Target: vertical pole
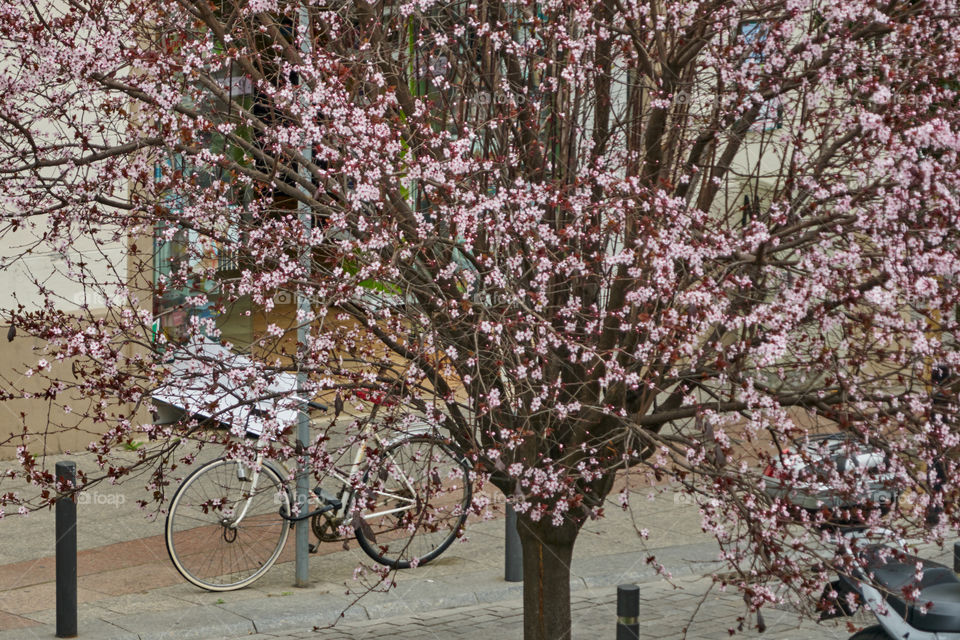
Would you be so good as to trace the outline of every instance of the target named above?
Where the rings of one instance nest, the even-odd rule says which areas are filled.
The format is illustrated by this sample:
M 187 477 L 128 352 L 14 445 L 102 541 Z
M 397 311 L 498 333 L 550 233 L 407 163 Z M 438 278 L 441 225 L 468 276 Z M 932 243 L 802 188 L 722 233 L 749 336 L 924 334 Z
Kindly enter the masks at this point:
M 510 582 L 523 582 L 522 557 L 522 548 L 517 528 L 517 514 L 512 504 L 507 503 L 506 511 L 505 534 L 505 581 Z
M 72 496 L 60 496 L 56 501 L 55 514 L 55 524 L 56 538 L 55 547 L 56 561 L 55 565 L 56 577 L 56 638 L 76 638 L 78 631 L 77 587 L 77 544 L 76 521 L 76 504 Z M 72 488 L 76 486 L 76 466 L 73 461 L 56 462 L 55 471 L 59 482 Z
M 931 421 L 946 421 L 946 415 L 942 410 L 949 400 L 944 388 L 949 379 L 949 370 L 947 366 L 942 364 L 933 364 L 931 372 L 931 383 L 934 388 L 930 416 Z M 946 463 L 942 458 L 935 461 L 933 465 L 932 474 L 928 469 L 928 477 L 930 484 L 930 498 L 943 500 L 943 486 L 946 481 Z M 929 506 L 926 515 L 926 523 L 930 526 L 935 526 L 939 523 L 944 510 L 942 504 Z
M 298 466 L 296 488 L 296 499 L 299 506 L 299 514 L 305 514 L 309 509 L 310 476 L 309 459 L 307 448 L 310 437 L 309 416 L 305 406 L 298 412 L 297 429 L 297 442 L 306 457 L 302 463 Z M 309 587 L 309 535 L 311 528 L 309 520 L 300 520 L 295 527 L 295 587 Z M 305 385 L 305 373 L 298 373 L 298 393 Z M 306 327 L 302 326 L 298 328 L 298 343 L 303 344 Z M 305 296 L 299 295 L 301 310 L 305 303 Z M 306 306 L 310 307 L 307 301 Z
M 302 520 L 295 527 L 295 587 L 305 587 L 309 585 L 309 535 L 311 530 L 310 521 Z M 307 296 L 298 290 L 297 297 L 298 315 L 301 319 L 297 332 L 298 353 L 305 353 L 310 326 L 306 319 L 311 317 L 311 304 Z M 297 471 L 296 498 L 301 515 L 309 510 L 310 478 L 310 467 L 309 458 L 300 464 Z M 302 404 L 298 415 L 296 437 L 302 451 L 306 452 L 310 437 L 310 426 L 308 408 L 307 404 Z M 300 49 L 307 54 L 310 50 L 309 31 L 309 14 L 306 7 L 300 7 L 298 14 L 298 29 L 301 39 Z M 312 224 L 312 213 L 307 205 L 301 201 L 297 204 L 303 234 L 309 236 Z M 311 252 L 308 243 L 300 256 L 301 264 L 308 274 L 311 266 Z M 303 398 L 307 380 L 307 373 L 300 371 L 297 376 L 298 395 Z M 300 150 L 302 155 L 309 161 L 313 152 L 309 145 Z M 300 176 L 311 177 L 305 166 L 300 166 Z
M 616 640 L 639 640 L 639 587 L 633 584 L 617 586 L 617 613 Z

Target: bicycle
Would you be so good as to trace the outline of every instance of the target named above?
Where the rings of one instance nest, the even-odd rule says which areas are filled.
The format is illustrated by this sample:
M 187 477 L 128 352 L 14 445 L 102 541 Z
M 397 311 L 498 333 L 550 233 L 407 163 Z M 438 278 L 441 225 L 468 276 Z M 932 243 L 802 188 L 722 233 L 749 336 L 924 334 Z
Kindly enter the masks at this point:
M 444 552 L 458 536 L 466 520 L 472 494 L 467 460 L 430 429 L 413 429 L 387 442 L 366 423 L 360 432 L 357 451 L 346 476 L 333 469 L 329 476 L 342 485 L 335 496 L 317 486 L 311 494 L 311 505 L 319 503 L 319 507 L 302 515 L 292 515 L 293 494 L 287 480 L 291 472 L 284 464 L 265 459 L 261 449 L 252 467 L 224 456 L 203 464 L 188 476 L 174 494 L 166 520 L 165 537 L 168 553 L 177 571 L 190 583 L 209 591 L 229 591 L 247 586 L 265 574 L 282 554 L 291 527 L 310 518 L 313 531 L 321 541 L 337 539 L 339 529 L 348 520 L 360 548 L 377 563 L 399 570 L 426 564 Z M 324 405 L 308 402 L 310 408 L 326 410 Z

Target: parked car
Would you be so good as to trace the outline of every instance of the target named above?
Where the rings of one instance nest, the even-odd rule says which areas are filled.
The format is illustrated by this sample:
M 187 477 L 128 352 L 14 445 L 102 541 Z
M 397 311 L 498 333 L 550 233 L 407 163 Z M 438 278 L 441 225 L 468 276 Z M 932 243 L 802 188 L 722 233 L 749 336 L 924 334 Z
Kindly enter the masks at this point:
M 885 514 L 899 498 L 899 491 L 895 485 L 893 475 L 886 468 L 887 456 L 881 449 L 864 444 L 847 432 L 812 435 L 794 441 L 790 447 L 780 453 L 777 459 L 764 470 L 766 493 L 773 498 L 785 498 L 791 503 L 808 511 L 833 510 L 857 507 L 878 508 Z M 847 485 L 853 487 L 852 491 L 839 491 L 830 483 L 835 474 L 845 480 Z

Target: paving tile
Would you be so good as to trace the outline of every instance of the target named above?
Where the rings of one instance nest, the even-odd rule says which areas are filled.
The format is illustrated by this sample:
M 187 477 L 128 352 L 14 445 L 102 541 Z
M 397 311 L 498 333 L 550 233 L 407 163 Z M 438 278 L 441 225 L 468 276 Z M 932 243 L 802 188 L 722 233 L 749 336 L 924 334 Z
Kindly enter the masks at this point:
M 56 602 L 56 585 L 52 582 L 6 591 L 0 593 L 0 608 L 9 613 L 20 615 L 53 609 Z M 107 594 L 86 588 L 78 588 L 78 603 L 92 602 L 106 598 Z
M 41 622 L 36 620 L 1 611 L 0 612 L 0 630 L 5 630 L 20 629 L 41 624 Z
M 136 615 L 147 612 L 182 609 L 187 604 L 182 600 L 164 595 L 154 591 L 137 594 L 127 594 L 111 597 L 97 602 L 98 606 L 114 614 Z
M 82 576 L 107 570 L 154 563 L 158 561 L 164 561 L 169 565 L 169 560 L 163 535 L 157 535 L 113 544 L 97 548 L 78 552 L 78 574 Z
M 99 606 L 99 602 L 95 603 L 86 603 L 78 605 L 78 624 L 82 626 L 92 623 L 102 623 L 104 618 L 115 614 L 109 610 Z M 45 610 L 24 614 L 24 617 L 34 620 L 38 623 L 48 625 L 55 625 L 56 621 L 56 610 L 46 609 Z
M 55 580 L 55 562 L 53 557 L 46 557 L 0 566 L 0 591 L 2 591 L 29 586 L 46 582 L 51 582 Z
M 153 589 L 181 583 L 183 579 L 168 560 L 162 563 L 153 563 L 101 571 L 91 575 L 82 576 L 78 580 L 78 585 L 82 588 L 86 588 L 113 595 L 121 595 L 135 593 L 145 593 Z
M 136 616 L 118 616 L 110 621 L 122 628 L 138 634 L 141 640 L 207 640 L 212 637 L 233 635 L 241 638 L 257 631 L 251 621 L 231 612 L 213 607 L 187 607 L 177 611 L 147 613 Z
M 99 640 L 140 640 L 138 635 L 101 620 L 84 621 L 81 617 L 78 623 L 79 638 L 95 638 Z M 0 630 L 0 640 L 51 640 L 55 637 L 56 629 L 55 624 L 46 624 L 42 625 L 6 631 Z
M 78 577 L 95 574 L 103 571 L 154 563 L 170 566 L 163 536 L 152 536 L 80 551 L 77 555 Z M 45 556 L 39 558 L 0 566 L 0 590 L 8 589 L 55 581 L 55 556 Z

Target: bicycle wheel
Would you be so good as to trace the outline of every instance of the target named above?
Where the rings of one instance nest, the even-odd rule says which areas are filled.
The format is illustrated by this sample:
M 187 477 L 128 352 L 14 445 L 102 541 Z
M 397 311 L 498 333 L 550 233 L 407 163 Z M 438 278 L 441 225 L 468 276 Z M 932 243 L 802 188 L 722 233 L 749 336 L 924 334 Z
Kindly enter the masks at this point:
M 362 517 L 365 525 L 355 527 L 356 538 L 361 548 L 376 562 L 394 568 L 406 568 L 425 564 L 440 555 L 457 537 L 466 519 L 471 499 L 469 468 L 466 461 L 441 440 L 428 435 L 406 437 L 387 446 L 374 466 L 365 472 L 364 487 L 355 497 L 355 513 Z
M 277 559 L 284 547 L 289 531 L 289 523 L 278 516 L 281 511 L 290 512 L 290 496 L 280 476 L 269 467 L 263 465 L 254 489 L 252 468 L 237 461 L 220 458 L 197 468 L 179 487 L 172 500 L 166 521 L 165 534 L 167 549 L 172 562 L 181 575 L 192 584 L 211 591 L 226 591 L 242 588 L 259 578 Z

